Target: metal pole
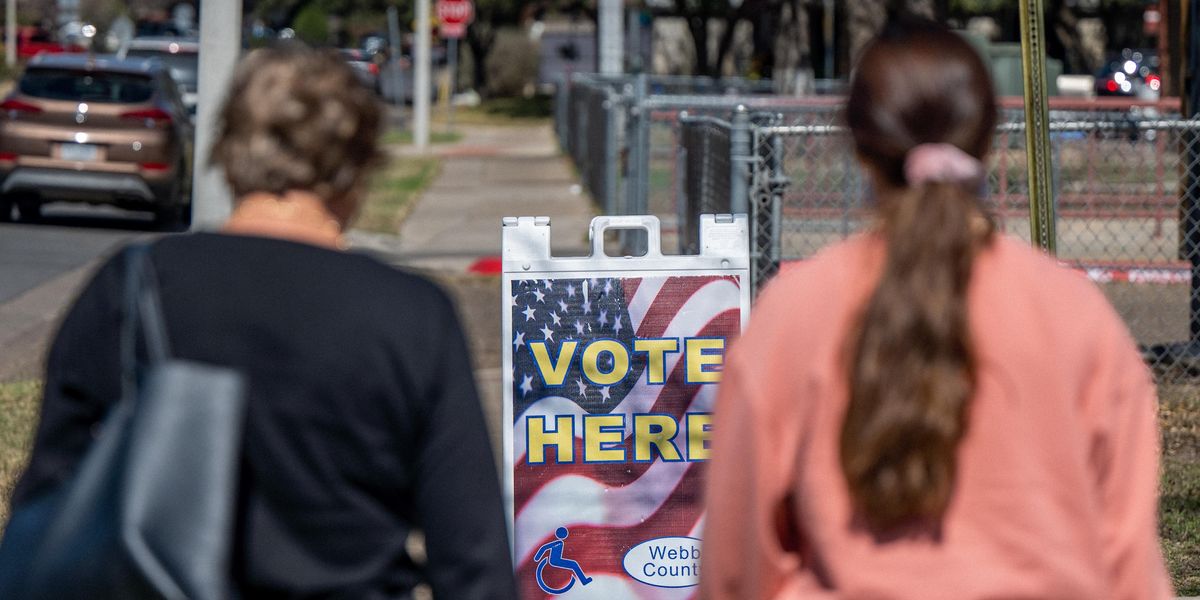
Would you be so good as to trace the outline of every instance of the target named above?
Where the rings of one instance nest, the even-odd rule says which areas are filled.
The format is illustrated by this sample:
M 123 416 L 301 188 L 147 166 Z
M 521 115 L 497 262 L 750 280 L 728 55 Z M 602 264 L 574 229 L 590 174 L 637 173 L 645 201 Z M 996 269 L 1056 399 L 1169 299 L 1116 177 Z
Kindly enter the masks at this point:
M 398 10 L 396 6 L 389 6 L 387 10 L 387 18 L 389 34 L 389 45 L 391 49 L 389 67 L 393 81 L 391 88 L 393 96 L 392 101 L 403 109 L 405 102 L 402 62 L 403 55 Z
M 451 37 L 448 42 L 449 64 L 448 68 L 449 70 L 448 117 L 447 130 L 452 133 L 454 129 L 454 96 L 456 87 L 458 54 L 458 37 Z
M 834 79 L 835 58 L 836 46 L 834 42 L 835 28 L 834 12 L 835 8 L 835 4 L 833 0 L 825 0 L 823 7 L 823 21 L 822 26 L 825 45 L 824 60 L 825 68 L 824 79 Z
M 633 146 L 631 153 L 636 171 L 632 180 L 633 184 L 633 194 L 632 214 L 648 214 L 650 141 L 649 137 L 650 119 L 651 115 L 645 104 L 647 93 L 647 77 L 646 73 L 639 73 L 636 78 L 634 85 L 634 105 L 629 113 L 635 120 L 634 138 L 631 142 Z
M 619 202 L 618 165 L 620 159 L 618 146 L 619 124 L 617 116 L 621 108 L 619 100 L 616 95 L 605 87 L 602 92 L 605 96 L 602 106 L 604 111 L 604 130 L 599 134 L 603 136 L 604 152 L 602 177 L 603 177 L 605 213 L 609 215 L 626 214 L 622 209 Z M 601 125 L 589 123 L 590 128 Z
M 1182 205 L 1181 233 L 1183 256 L 1191 265 L 1192 271 L 1190 297 L 1189 341 L 1192 355 L 1200 353 L 1200 133 L 1192 129 L 1183 136 L 1186 146 L 1181 152 L 1187 161 L 1185 166 Z M 1183 47 L 1187 57 L 1179 56 L 1180 62 L 1192 66 L 1186 72 L 1184 81 L 1180 81 L 1179 89 L 1184 90 L 1183 117 L 1193 119 L 1200 115 L 1200 78 L 1196 74 L 1195 69 L 1200 57 L 1200 2 L 1192 0 L 1184 10 Z
M 622 37 L 623 33 L 622 13 L 623 5 L 622 0 L 599 0 L 599 32 L 600 70 L 601 74 L 618 75 L 623 72 L 622 61 L 624 50 Z
M 430 0 L 416 0 L 416 41 L 414 57 L 415 71 L 414 97 L 413 101 L 414 111 L 414 143 L 417 149 L 423 151 L 428 149 L 430 133 L 431 45 L 430 20 L 431 4 Z
M 11 69 L 15 68 L 17 64 L 17 21 L 16 0 L 7 0 L 6 5 L 6 14 L 5 33 L 6 37 L 5 46 L 5 58 L 7 66 Z
M 748 164 L 751 159 L 751 145 L 750 118 L 745 106 L 738 105 L 732 119 L 732 127 L 730 135 L 730 211 L 735 214 L 749 214 L 748 196 L 750 183 L 749 178 Z
M 1024 101 L 1027 126 L 1026 137 L 1031 223 L 1031 238 L 1036 245 L 1052 255 L 1056 252 L 1055 218 L 1053 205 L 1048 124 L 1047 83 L 1044 69 L 1046 61 L 1044 43 L 1044 13 L 1043 0 L 1020 0 L 1021 37 L 1024 85 Z
M 232 209 L 232 197 L 221 170 L 208 167 L 208 161 L 215 135 L 219 108 L 224 100 L 241 48 L 242 0 L 206 0 L 200 12 L 200 44 L 198 74 L 197 116 L 193 162 L 193 211 L 192 228 L 216 228 L 227 219 Z

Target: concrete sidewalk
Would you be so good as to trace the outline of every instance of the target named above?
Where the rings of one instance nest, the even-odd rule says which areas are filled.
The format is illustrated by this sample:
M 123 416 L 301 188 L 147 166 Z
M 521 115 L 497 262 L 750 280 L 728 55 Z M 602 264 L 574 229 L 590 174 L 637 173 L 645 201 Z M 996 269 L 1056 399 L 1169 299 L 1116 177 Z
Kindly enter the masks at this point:
M 405 219 L 395 240 L 356 233 L 349 240 L 358 247 L 383 251 L 397 264 L 432 272 L 493 272 L 501 249 L 501 219 L 506 216 L 550 216 L 554 235 L 552 245 L 555 254 L 588 254 L 587 229 L 591 218 L 596 214 L 588 197 L 580 192 L 577 179 L 565 157 L 560 156 L 550 125 L 462 126 L 463 139 L 457 143 L 435 146 L 432 152 L 443 159 L 440 174 L 420 198 Z M 399 159 L 412 152 L 409 148 L 393 150 Z

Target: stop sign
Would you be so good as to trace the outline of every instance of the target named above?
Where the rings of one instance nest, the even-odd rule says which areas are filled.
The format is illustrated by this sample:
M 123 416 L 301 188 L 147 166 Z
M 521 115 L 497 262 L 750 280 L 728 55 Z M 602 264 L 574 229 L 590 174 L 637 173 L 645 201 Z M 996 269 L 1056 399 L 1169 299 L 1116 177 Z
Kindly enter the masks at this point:
M 437 0 L 436 11 L 440 26 L 440 35 L 444 38 L 458 38 L 463 36 L 467 25 L 474 19 L 474 9 L 472 0 Z

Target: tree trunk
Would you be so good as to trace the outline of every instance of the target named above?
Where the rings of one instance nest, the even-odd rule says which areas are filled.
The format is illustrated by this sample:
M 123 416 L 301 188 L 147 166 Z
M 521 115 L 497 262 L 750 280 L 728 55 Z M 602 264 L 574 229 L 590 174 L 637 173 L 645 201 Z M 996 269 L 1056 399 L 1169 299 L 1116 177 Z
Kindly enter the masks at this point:
M 694 45 L 696 61 L 695 74 L 699 76 L 713 76 L 709 61 L 708 44 L 708 21 L 707 17 L 699 16 L 691 16 L 687 21 Z
M 910 13 L 933 19 L 937 17 L 936 4 L 934 0 L 908 0 L 905 7 Z
M 887 17 L 887 0 L 857 0 L 842 4 L 846 11 L 846 25 L 848 36 L 850 60 L 851 65 L 855 65 L 865 45 L 880 31 Z
M 724 62 L 732 45 L 733 40 L 736 32 L 736 28 L 741 19 L 740 16 L 736 14 L 725 19 L 725 28 L 718 43 L 716 58 L 713 65 L 713 69 L 715 77 L 722 77 L 725 75 L 724 66 Z
M 494 35 L 490 32 L 479 32 L 486 27 L 475 25 L 467 29 L 465 39 L 472 54 L 472 84 L 476 92 L 482 95 L 486 93 L 487 76 L 486 67 L 487 50 L 492 46 Z

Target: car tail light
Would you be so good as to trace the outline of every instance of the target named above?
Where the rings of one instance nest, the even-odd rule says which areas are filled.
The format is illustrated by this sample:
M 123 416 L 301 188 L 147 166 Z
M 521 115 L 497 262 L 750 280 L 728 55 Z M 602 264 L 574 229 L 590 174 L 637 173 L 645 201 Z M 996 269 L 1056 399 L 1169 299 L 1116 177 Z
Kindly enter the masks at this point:
M 379 75 L 379 65 L 373 62 L 368 64 L 368 71 L 373 75 Z
M 16 153 L 8 152 L 0 152 L 0 162 L 17 162 L 18 156 Z
M 1116 92 L 1118 88 L 1117 82 L 1111 79 L 1106 82 L 1106 89 L 1110 92 Z
M 152 162 L 148 162 L 144 163 L 140 163 L 139 166 L 143 171 L 154 172 L 164 172 L 170 170 L 170 165 L 166 163 Z
M 27 113 L 34 114 L 43 112 L 43 109 L 35 105 L 15 99 L 10 99 L 0 103 L 0 110 L 21 113 Z
M 1157 91 L 1161 88 L 1161 79 L 1158 75 L 1150 74 L 1145 78 L 1148 84 L 1152 90 Z
M 157 108 L 141 110 L 127 112 L 120 114 L 121 118 L 133 120 L 145 120 L 149 126 L 171 123 L 173 119 L 171 115 L 165 111 Z

